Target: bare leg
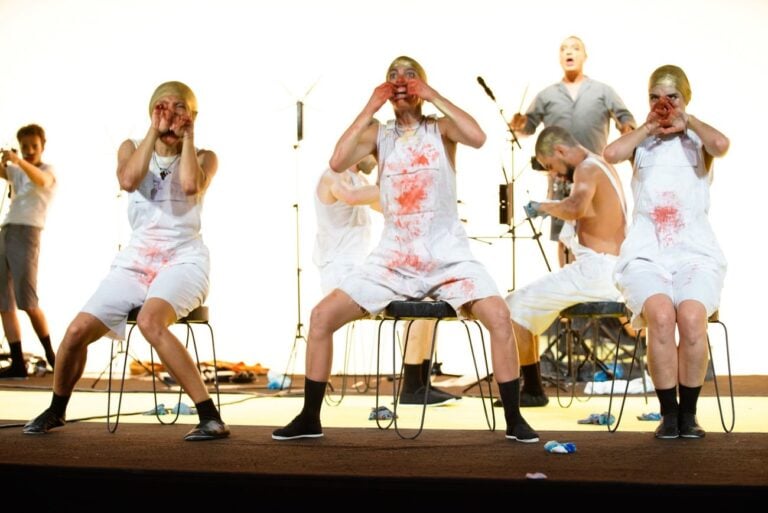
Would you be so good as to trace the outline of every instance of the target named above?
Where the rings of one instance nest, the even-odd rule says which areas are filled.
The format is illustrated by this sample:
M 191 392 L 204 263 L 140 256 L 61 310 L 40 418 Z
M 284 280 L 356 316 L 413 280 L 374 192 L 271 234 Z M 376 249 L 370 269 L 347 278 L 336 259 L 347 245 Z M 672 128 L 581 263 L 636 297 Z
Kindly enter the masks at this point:
M 683 302 L 678 306 L 677 321 L 680 339 L 678 351 L 679 383 L 689 387 L 699 387 L 703 385 L 706 373 L 708 362 L 707 331 L 707 320 L 705 306 L 698 301 L 688 300 Z
M 177 320 L 176 313 L 170 304 L 160 298 L 149 298 L 141 309 L 137 318 L 137 325 L 143 336 L 152 346 L 165 366 L 192 400 L 196 404 L 210 399 L 207 389 L 194 361 L 188 351 L 168 327 Z
M 6 311 L 0 312 L 0 316 L 2 319 L 2 323 L 6 339 L 9 343 L 19 341 L 21 336 L 20 331 L 20 324 L 15 310 Z
M 648 361 L 648 368 L 655 386 L 656 394 L 659 400 L 662 419 L 655 432 L 656 438 L 665 439 L 673 439 L 679 437 L 678 418 L 679 408 L 677 398 L 678 368 L 678 351 L 675 338 L 676 324 L 676 311 L 670 298 L 662 294 L 657 294 L 647 299 L 643 307 L 643 315 L 647 323 Z
M 471 314 L 479 320 L 489 331 L 490 337 L 493 371 L 497 381 L 501 383 L 519 378 L 519 362 L 518 351 L 513 336 L 509 310 L 505 301 L 499 296 L 492 296 L 475 302 L 470 306 Z
M 470 307 L 471 312 L 490 332 L 493 369 L 498 386 L 507 426 L 505 435 L 507 439 L 528 443 L 539 441 L 538 435 L 527 423 L 520 413 L 520 399 L 519 360 L 507 303 L 499 296 L 493 296 L 476 301 Z
M 408 332 L 408 340 L 405 357 L 405 364 L 420 364 L 425 360 L 429 360 L 433 357 L 430 352 L 433 336 L 436 325 L 436 321 L 419 320 L 411 322 L 410 329 L 403 330 Z
M 307 345 L 306 366 L 306 376 L 314 381 L 327 382 L 331 372 L 333 351 L 333 336 L 334 332 L 349 322 L 362 318 L 365 314 L 361 307 L 353 301 L 351 297 L 339 289 L 335 289 L 315 306 L 311 313 Z
M 529 330 L 514 321 L 511 320 L 516 343 L 519 354 L 520 364 L 523 365 L 530 365 L 538 362 L 540 358 L 539 351 L 538 337 L 533 335 Z
M 336 288 L 314 307 L 311 314 L 307 344 L 306 367 L 306 376 L 304 390 L 304 404 L 301 412 L 286 426 L 273 431 L 272 437 L 276 440 L 290 440 L 300 438 L 317 438 L 323 436 L 320 420 L 320 412 L 327 382 L 331 371 L 334 332 L 347 323 L 363 317 L 365 312 L 350 296 Z
M 39 308 L 34 308 L 26 310 L 27 315 L 28 315 L 33 328 L 39 339 L 49 334 L 49 330 L 46 318 L 43 311 Z
M 26 424 L 23 429 L 23 434 L 36 435 L 45 434 L 51 429 L 64 425 L 66 409 L 73 390 L 85 367 L 88 345 L 106 334 L 108 329 L 101 321 L 89 314 L 80 312 L 70 324 L 59 347 L 57 357 L 59 364 L 54 369 L 54 375 L 53 394 L 51 404 L 43 413 Z
M 53 392 L 59 396 L 70 396 L 77 382 L 81 378 L 84 371 L 87 358 L 87 351 L 88 345 L 104 336 L 109 330 L 103 323 L 91 314 L 80 312 L 69 325 L 58 349 L 56 357 L 58 363 L 54 369 Z
M 643 315 L 648 326 L 647 330 L 648 352 L 648 366 L 654 385 L 658 389 L 668 389 L 676 387 L 678 382 L 678 352 L 675 337 L 676 313 L 671 299 L 665 295 L 657 294 L 647 299 L 643 307 Z

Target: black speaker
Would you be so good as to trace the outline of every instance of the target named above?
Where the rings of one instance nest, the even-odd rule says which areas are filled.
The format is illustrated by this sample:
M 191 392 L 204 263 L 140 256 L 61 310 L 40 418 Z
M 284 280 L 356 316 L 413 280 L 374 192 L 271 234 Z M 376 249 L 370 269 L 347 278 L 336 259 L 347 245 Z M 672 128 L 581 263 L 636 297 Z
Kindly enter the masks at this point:
M 507 192 L 508 192 L 508 184 L 499 184 L 499 224 L 509 224 L 510 217 L 509 214 L 509 205 Z

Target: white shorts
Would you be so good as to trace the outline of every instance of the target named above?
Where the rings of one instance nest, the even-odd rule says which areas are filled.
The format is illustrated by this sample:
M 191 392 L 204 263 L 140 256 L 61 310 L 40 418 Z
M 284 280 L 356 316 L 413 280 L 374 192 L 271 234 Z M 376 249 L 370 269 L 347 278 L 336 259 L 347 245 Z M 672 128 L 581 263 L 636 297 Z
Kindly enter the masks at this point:
M 203 303 L 207 296 L 209 288 L 209 279 L 208 272 L 197 265 L 189 263 L 173 265 L 160 270 L 149 286 L 143 282 L 145 274 L 121 267 L 113 267 L 87 302 L 81 311 L 96 316 L 110 331 L 108 337 L 121 340 L 125 338 L 127 316 L 131 310 L 142 305 L 148 298 L 159 298 L 169 303 L 173 308 L 178 318 L 184 317 Z
M 720 298 L 724 282 L 725 272 L 713 259 L 702 256 L 692 256 L 674 261 L 674 265 L 670 262 L 654 262 L 644 259 L 636 259 L 629 262 L 622 271 L 616 273 L 616 283 L 626 299 L 627 307 L 632 311 L 632 326 L 638 328 L 645 327 L 645 321 L 642 317 L 642 311 L 645 301 L 653 295 L 662 294 L 669 297 L 676 308 L 685 300 L 696 300 L 704 305 L 708 317 L 719 308 Z
M 354 301 L 370 314 L 375 315 L 385 309 L 390 302 L 397 300 L 421 300 L 429 297 L 449 303 L 460 316 L 464 316 L 460 308 L 469 302 L 494 296 L 500 296 L 497 286 L 482 264 L 472 259 L 444 266 L 419 276 L 407 276 L 369 259 L 366 263 L 358 266 L 354 272 L 343 281 L 339 288 L 349 295 Z
M 340 286 L 341 282 L 348 276 L 349 276 L 359 263 L 351 262 L 343 262 L 333 261 L 319 268 L 320 278 L 320 284 L 323 295 L 327 295 L 332 291 Z
M 621 295 L 613 281 L 613 271 L 618 257 L 611 255 L 593 253 L 581 256 L 575 261 L 509 294 L 506 298 L 513 320 L 536 335 L 543 333 L 552 323 L 563 309 L 584 302 L 607 301 L 622 301 Z

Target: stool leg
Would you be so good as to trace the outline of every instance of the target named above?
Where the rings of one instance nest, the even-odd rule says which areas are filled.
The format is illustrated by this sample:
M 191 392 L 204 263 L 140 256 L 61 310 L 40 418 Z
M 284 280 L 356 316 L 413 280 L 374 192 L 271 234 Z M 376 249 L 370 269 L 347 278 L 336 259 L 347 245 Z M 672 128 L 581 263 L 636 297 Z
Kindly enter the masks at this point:
M 714 359 L 709 336 L 707 333 L 707 340 L 709 352 L 710 362 L 716 394 L 722 427 L 726 433 L 732 432 L 735 424 L 735 406 L 730 357 L 728 334 L 725 324 L 719 321 L 714 321 L 721 326 L 724 332 L 725 338 L 726 353 L 728 372 L 729 391 L 731 407 L 731 414 L 730 425 L 726 427 L 723 411 L 716 373 L 714 366 Z
M 566 408 L 571 406 L 575 397 L 575 390 L 577 378 L 573 361 L 573 355 L 574 339 L 578 336 L 572 325 L 572 320 L 566 318 L 564 322 L 558 323 L 559 329 L 558 336 L 565 344 L 567 363 L 567 375 L 569 375 L 572 381 L 570 397 L 567 403 L 563 403 L 560 394 L 560 375 L 558 366 L 560 358 L 558 347 L 559 341 L 555 343 L 555 356 L 554 356 L 556 368 L 555 370 L 556 378 L 555 386 L 558 403 L 561 407 Z
M 480 342 L 483 354 L 483 358 L 485 366 L 485 378 L 481 378 L 479 372 L 473 343 L 469 327 L 467 322 L 462 320 L 464 326 L 467 334 L 470 350 L 472 356 L 476 377 L 487 425 L 490 431 L 495 431 L 496 425 L 493 392 L 490 369 L 484 339 L 484 335 L 480 323 L 476 320 L 471 321 L 477 328 L 480 338 Z M 488 395 L 488 403 L 486 403 L 485 396 L 483 389 L 483 382 L 486 383 Z
M 110 362 L 109 366 L 108 387 L 108 400 L 107 423 L 108 431 L 111 433 L 115 433 L 118 427 L 122 400 L 124 390 L 125 376 L 128 358 L 128 354 L 131 333 L 135 325 L 132 325 L 130 329 L 126 340 L 125 357 L 123 362 L 123 366 L 118 401 L 116 416 L 114 425 L 111 425 L 110 419 L 112 414 L 111 413 L 112 379 L 112 363 L 119 353 L 119 341 L 118 344 L 118 353 L 114 352 L 115 341 L 111 340 Z
M 381 374 L 380 370 L 381 354 L 381 338 L 383 326 L 386 320 L 387 319 L 382 319 L 379 323 L 378 330 L 376 356 L 376 397 L 374 414 L 378 429 L 388 429 L 394 422 L 395 415 L 390 419 L 386 426 L 382 426 L 378 413 L 380 406 L 380 394 Z M 393 362 L 393 387 L 394 385 L 394 364 Z M 393 327 L 393 332 L 394 334 L 395 327 Z
M 610 422 L 605 423 L 609 432 L 614 432 L 618 429 L 623 413 L 628 391 L 628 380 L 623 395 L 620 410 L 616 418 L 615 426 L 612 428 Z M 635 341 L 635 346 L 630 364 L 630 368 L 628 372 L 628 376 L 631 376 L 638 350 L 641 343 L 641 338 L 642 330 L 638 330 Z M 608 416 L 609 421 L 611 417 L 612 402 L 615 388 L 615 378 L 611 383 L 611 389 L 609 397 Z M 614 362 L 614 377 L 618 362 L 620 347 L 620 336 L 618 342 L 617 340 Z

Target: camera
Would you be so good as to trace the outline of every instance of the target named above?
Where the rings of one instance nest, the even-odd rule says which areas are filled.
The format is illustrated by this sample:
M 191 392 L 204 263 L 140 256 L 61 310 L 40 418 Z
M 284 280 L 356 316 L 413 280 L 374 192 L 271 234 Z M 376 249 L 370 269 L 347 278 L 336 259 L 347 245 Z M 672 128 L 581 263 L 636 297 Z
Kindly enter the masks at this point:
M 538 171 L 546 171 L 546 168 L 543 166 L 541 164 L 536 158 L 535 156 L 532 156 L 530 161 L 532 169 Z

